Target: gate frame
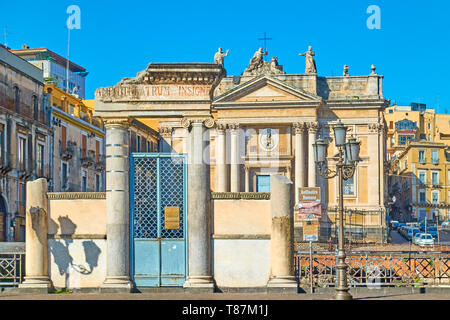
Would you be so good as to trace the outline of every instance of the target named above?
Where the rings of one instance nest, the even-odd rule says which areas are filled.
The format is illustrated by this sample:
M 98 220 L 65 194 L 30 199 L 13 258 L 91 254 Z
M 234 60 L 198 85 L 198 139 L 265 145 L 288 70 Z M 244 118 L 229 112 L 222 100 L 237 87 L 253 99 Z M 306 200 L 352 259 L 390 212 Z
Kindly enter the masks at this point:
M 188 274 L 188 228 L 188 189 L 187 178 L 188 180 L 187 167 L 188 155 L 185 153 L 142 152 L 129 153 L 129 222 L 129 262 L 130 268 L 129 272 L 130 276 L 130 280 L 136 288 L 137 287 L 134 277 L 134 269 L 135 265 L 134 260 L 134 213 L 135 211 L 133 198 L 134 194 L 134 158 L 183 158 L 183 195 L 184 199 L 183 203 L 185 207 L 183 219 L 183 225 L 184 227 L 183 234 L 185 246 L 185 277 L 187 280 Z M 160 167 L 159 160 L 157 163 L 157 185 L 160 185 L 159 171 Z M 161 280 L 161 264 L 159 267 L 159 280 Z M 157 197 L 158 204 L 160 195 L 158 192 Z M 177 286 L 164 286 L 167 287 L 179 287 Z M 161 286 L 157 286 L 156 288 L 161 288 Z

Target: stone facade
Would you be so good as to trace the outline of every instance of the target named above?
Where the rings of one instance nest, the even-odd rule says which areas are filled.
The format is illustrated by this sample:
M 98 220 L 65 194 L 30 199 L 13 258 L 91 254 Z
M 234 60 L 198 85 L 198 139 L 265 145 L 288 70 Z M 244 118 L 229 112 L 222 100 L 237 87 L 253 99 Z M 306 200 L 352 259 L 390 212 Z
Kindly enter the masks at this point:
M 0 44 L 0 193 L 0 241 L 25 241 L 25 216 L 26 182 L 41 177 L 49 179 L 51 174 L 48 162 L 51 153 L 49 146 L 51 129 L 49 123 L 49 118 L 45 111 L 44 85 L 41 70 L 11 53 Z

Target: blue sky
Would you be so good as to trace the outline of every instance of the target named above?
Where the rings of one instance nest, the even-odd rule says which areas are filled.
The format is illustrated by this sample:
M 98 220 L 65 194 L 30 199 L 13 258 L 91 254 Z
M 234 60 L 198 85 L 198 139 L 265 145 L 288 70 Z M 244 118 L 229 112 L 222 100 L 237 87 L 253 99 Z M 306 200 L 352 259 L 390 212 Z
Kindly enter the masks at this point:
M 342 75 L 343 65 L 350 65 L 350 75 L 368 75 L 372 63 L 377 67 L 377 73 L 384 75 L 384 97 L 403 106 L 412 102 L 422 102 L 435 109 L 439 100 L 439 113 L 450 112 L 450 34 L 449 29 L 450 2 L 442 0 L 412 1 L 326 1 L 322 0 L 314 1 L 234 1 L 153 1 L 75 1 L 12 1 L 0 0 L 0 43 L 4 42 L 4 29 L 6 25 L 8 46 L 14 49 L 20 48 L 24 42 L 31 47 L 46 47 L 64 56 L 67 51 L 66 9 L 70 4 L 78 5 L 81 10 L 81 29 L 71 31 L 71 59 L 88 70 L 86 97 L 92 98 L 96 88 L 116 84 L 122 77 L 133 76 L 150 62 L 212 62 L 213 56 L 219 46 L 230 50 L 230 55 L 224 60 L 228 75 L 241 75 L 253 54 L 263 42 L 258 40 L 265 32 L 274 40 L 268 41 L 269 57 L 276 55 L 287 73 L 304 73 L 305 57 L 299 57 L 297 53 L 304 52 L 310 44 L 316 53 L 316 62 L 319 76 Z M 368 30 L 366 22 L 370 15 L 365 12 L 370 5 L 378 5 L 381 10 L 381 29 Z

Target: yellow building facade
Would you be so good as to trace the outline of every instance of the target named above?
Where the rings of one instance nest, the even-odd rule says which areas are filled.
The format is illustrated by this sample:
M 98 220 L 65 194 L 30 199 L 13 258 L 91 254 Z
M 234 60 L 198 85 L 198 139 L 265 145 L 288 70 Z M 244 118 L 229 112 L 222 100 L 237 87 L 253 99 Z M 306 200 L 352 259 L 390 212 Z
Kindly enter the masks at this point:
M 393 218 L 405 221 L 417 220 L 421 222 L 426 216 L 428 220 L 434 220 L 444 221 L 450 219 L 450 157 L 448 144 L 436 142 L 418 141 L 420 142 L 410 142 L 402 153 L 393 161 L 389 179 L 391 197 L 395 197 L 391 210 Z

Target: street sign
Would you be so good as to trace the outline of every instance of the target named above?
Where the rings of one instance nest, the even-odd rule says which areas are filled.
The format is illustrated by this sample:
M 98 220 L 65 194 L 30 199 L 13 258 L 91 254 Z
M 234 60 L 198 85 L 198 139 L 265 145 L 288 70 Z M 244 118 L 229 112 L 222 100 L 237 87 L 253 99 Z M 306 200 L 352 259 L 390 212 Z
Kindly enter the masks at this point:
M 311 203 L 299 203 L 298 208 L 298 212 L 297 216 L 298 220 L 301 220 L 310 217 L 308 218 L 313 218 L 318 219 L 316 218 L 321 217 L 322 210 L 320 202 L 313 202 Z
M 320 191 L 320 187 L 300 187 L 302 188 L 298 188 L 299 202 L 299 203 L 306 202 L 320 202 L 321 200 Z
M 318 241 L 319 229 L 319 220 L 317 219 L 304 219 L 303 222 L 303 240 L 306 241 Z

